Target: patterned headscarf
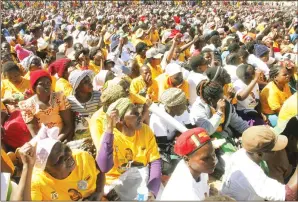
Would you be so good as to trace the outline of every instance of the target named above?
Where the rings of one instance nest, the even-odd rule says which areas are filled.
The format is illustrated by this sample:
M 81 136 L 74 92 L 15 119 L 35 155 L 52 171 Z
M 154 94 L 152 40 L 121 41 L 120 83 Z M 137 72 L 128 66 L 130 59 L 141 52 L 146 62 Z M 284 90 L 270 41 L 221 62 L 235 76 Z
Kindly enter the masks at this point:
M 172 107 L 182 105 L 187 103 L 187 100 L 185 94 L 181 89 L 177 88 L 170 88 L 163 92 L 160 98 L 160 102 L 166 106 L 168 107 Z
M 23 62 L 19 63 L 21 64 L 23 68 L 26 73 L 30 70 L 30 66 L 33 60 L 33 59 L 37 59 L 41 61 L 42 62 L 40 57 L 37 56 L 33 54 L 30 55 L 21 61 Z
M 108 109 L 107 110 L 107 115 L 110 115 L 113 110 L 118 110 L 119 114 L 120 121 L 122 119 L 127 111 L 131 105 L 132 104 L 129 98 L 121 98 L 119 99 L 110 105 Z
M 113 85 L 103 90 L 101 97 L 101 101 L 103 105 L 103 110 L 105 113 L 110 105 L 111 104 L 117 100 L 126 96 L 126 93 L 123 88 L 119 85 Z

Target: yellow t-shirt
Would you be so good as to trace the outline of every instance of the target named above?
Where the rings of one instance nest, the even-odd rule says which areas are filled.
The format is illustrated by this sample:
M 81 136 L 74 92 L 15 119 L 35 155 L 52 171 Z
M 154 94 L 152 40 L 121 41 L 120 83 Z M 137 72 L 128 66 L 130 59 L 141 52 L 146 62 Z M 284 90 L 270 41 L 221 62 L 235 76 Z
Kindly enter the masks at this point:
M 100 147 L 101 141 L 101 139 L 100 139 L 104 131 L 104 126 L 106 114 L 107 113 L 103 112 L 102 108 L 101 108 L 93 114 L 89 122 L 89 128 L 91 136 L 92 139 L 95 146 L 97 150 L 98 151 Z
M 160 97 L 164 91 L 170 88 L 172 88 L 174 87 L 169 84 L 169 76 L 165 73 L 164 73 L 160 75 L 155 79 L 157 81 L 158 85 L 158 96 Z M 185 94 L 187 99 L 189 99 L 189 86 L 188 82 L 184 80 L 183 82 L 178 88 L 182 90 Z
M 1 163 L 4 165 L 5 164 L 10 168 L 12 173 L 10 174 L 13 174 L 15 170 L 15 167 L 9 156 L 7 154 L 2 148 L 1 151 Z
M 130 93 L 129 96 L 130 101 L 134 104 L 145 104 L 146 102 L 146 98 L 140 95 L 134 93 Z
M 160 65 L 157 65 L 156 68 L 152 67 L 153 66 L 149 63 L 146 64 L 149 68 L 150 66 L 152 78 L 153 80 L 163 73 L 163 71 Z
M 97 73 L 98 75 L 99 71 L 103 68 L 99 66 L 94 63 L 94 61 L 90 60 L 89 64 L 88 69 L 93 71 L 96 75 Z
M 158 43 L 160 39 L 160 38 L 159 34 L 157 30 L 155 30 L 155 31 L 150 33 L 151 35 L 151 41 L 154 45 L 154 43 Z
M 116 129 L 113 130 L 114 136 L 113 153 L 114 165 L 112 169 L 106 174 L 106 184 L 111 184 L 115 180 L 123 173 L 127 170 L 129 162 L 132 162 L 131 167 L 138 166 L 145 166 L 149 163 L 160 158 L 159 153 L 154 134 L 148 125 L 142 124 L 141 129 L 135 132 L 134 136 L 130 137 L 126 136 Z M 97 144 L 99 141 L 100 143 L 104 133 L 99 131 L 96 133 L 91 132 L 93 141 L 95 141 L 98 149 L 101 147 Z M 97 131 L 98 125 L 95 124 L 93 125 L 91 120 L 90 129 L 92 131 Z M 99 122 L 101 124 L 105 122 L 104 116 L 99 117 L 101 118 L 97 118 L 97 123 Z M 94 136 L 95 135 L 98 137 L 94 138 Z
M 59 78 L 56 82 L 55 88 L 55 92 L 61 92 L 59 91 L 63 92 L 66 97 L 70 96 L 72 94 L 72 90 L 73 90 L 71 85 L 67 80 L 63 78 Z
M 91 195 L 95 191 L 96 187 L 96 182 L 99 171 L 96 167 L 95 159 L 88 153 L 84 151 L 78 150 L 73 150 L 72 155 L 75 161 L 76 165 L 75 169 L 72 172 L 66 179 L 61 180 L 57 180 L 47 173 L 43 171 L 38 169 L 34 169 L 34 174 L 32 178 L 31 190 L 31 194 L 32 200 L 41 200 L 45 201 L 56 200 L 62 200 L 66 201 L 75 200 L 81 200 Z M 85 182 L 87 183 L 87 187 L 84 190 L 80 185 Z
M 144 65 L 145 59 L 144 59 L 139 55 L 138 54 L 135 58 L 140 68 L 141 67 Z
M 284 91 L 279 90 L 278 88 L 272 80 L 271 82 L 269 82 L 261 92 L 260 96 L 260 100 L 262 108 L 262 113 L 267 114 L 275 114 L 276 112 L 274 111 L 279 110 L 280 110 L 282 106 L 286 99 L 287 99 L 291 96 L 291 92 L 288 84 L 286 84 L 283 90 Z
M 288 121 L 293 117 L 297 115 L 298 103 L 298 95 L 296 91 L 291 97 L 286 100 L 281 108 L 281 109 L 278 116 L 278 126 L 280 126 L 284 124 L 284 123 Z
M 30 81 L 28 79 L 22 78 L 22 82 L 17 86 L 16 86 L 9 81 L 8 79 L 2 80 L 1 85 L 1 98 L 5 98 L 12 97 L 14 95 L 18 94 L 22 94 L 28 89 L 30 89 Z
M 137 38 L 137 39 L 133 37 L 132 39 L 132 43 L 135 47 L 138 43 L 142 42 L 144 43 L 149 47 L 151 47 L 153 45 L 149 39 L 144 39 L 144 40 Z
M 144 81 L 142 76 L 136 77 L 138 78 L 133 79 L 130 85 L 130 92 L 132 93 L 139 94 L 146 86 L 146 85 Z M 156 81 L 157 80 L 152 80 L 152 84 L 147 90 L 147 94 L 153 102 L 157 102 L 158 100 L 158 85 Z

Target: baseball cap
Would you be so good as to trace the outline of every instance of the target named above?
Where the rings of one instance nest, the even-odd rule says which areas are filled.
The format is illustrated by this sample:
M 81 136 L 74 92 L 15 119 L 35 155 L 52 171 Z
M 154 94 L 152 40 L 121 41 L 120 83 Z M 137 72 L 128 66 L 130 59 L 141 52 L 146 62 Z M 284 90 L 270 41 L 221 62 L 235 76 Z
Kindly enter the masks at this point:
M 203 128 L 197 127 L 199 128 L 196 128 L 188 130 L 180 135 L 177 140 L 174 146 L 174 152 L 180 156 L 190 155 L 198 150 L 203 146 L 209 142 L 211 141 L 211 140 L 207 132 Z
M 282 135 L 276 135 L 272 129 L 266 126 L 252 126 L 243 132 L 242 137 L 242 145 L 245 150 L 252 153 L 259 152 L 278 151 L 283 149 L 287 146 L 288 140 L 286 136 Z
M 150 49 L 146 51 L 146 58 L 151 58 L 160 59 L 161 58 L 163 54 L 159 53 L 160 52 L 156 49 L 158 48 L 150 48 Z
M 179 65 L 175 63 L 171 63 L 166 66 L 165 71 L 169 76 L 172 76 L 176 74 L 181 72 L 182 74 L 182 67 Z

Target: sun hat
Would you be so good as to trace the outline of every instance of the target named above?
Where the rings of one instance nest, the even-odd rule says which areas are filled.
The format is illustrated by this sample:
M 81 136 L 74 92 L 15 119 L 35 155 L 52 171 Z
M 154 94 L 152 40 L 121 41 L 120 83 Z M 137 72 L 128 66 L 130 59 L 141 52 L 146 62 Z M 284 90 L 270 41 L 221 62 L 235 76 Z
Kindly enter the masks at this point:
M 150 49 L 146 51 L 146 58 L 151 58 L 160 59 L 161 58 L 163 54 L 159 53 L 158 49 L 156 48 L 150 48 Z

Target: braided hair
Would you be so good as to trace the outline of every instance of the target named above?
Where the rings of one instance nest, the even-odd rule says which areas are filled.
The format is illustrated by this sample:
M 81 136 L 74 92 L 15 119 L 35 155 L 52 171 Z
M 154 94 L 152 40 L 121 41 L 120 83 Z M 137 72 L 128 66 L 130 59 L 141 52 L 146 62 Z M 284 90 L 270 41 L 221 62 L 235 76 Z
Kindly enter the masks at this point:
M 213 81 L 203 80 L 198 84 L 196 88 L 197 94 L 202 100 L 209 104 L 210 104 L 210 100 L 218 100 L 220 95 L 223 93 L 223 89 L 221 85 L 217 82 Z
M 281 69 L 283 69 L 283 67 L 279 65 L 273 65 L 271 69 L 270 67 L 269 76 L 271 81 L 274 81 L 274 78 L 279 74 Z

